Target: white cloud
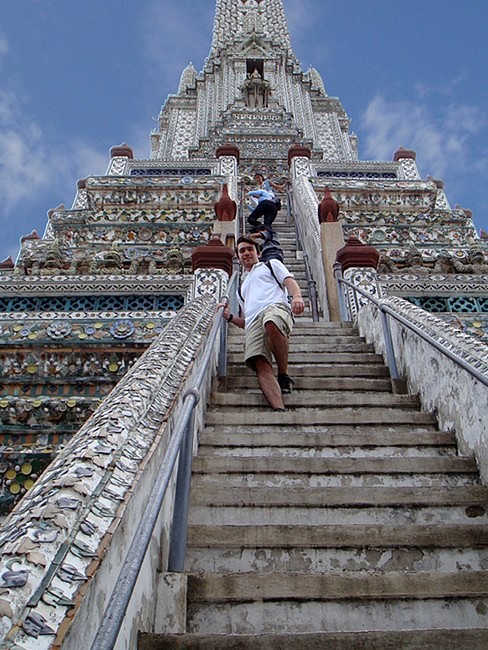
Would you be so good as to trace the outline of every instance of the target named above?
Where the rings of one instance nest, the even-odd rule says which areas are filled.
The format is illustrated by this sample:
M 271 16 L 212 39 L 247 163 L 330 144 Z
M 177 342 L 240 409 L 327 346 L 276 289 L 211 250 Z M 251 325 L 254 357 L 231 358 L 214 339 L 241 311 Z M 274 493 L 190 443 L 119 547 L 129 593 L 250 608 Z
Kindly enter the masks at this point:
M 422 81 L 415 83 L 414 88 L 419 98 L 424 99 L 432 95 L 437 95 L 442 97 L 446 97 L 452 95 L 458 91 L 458 87 L 466 81 L 466 75 L 462 71 L 458 76 L 447 81 L 435 84 L 422 82 Z
M 465 172 L 471 163 L 469 153 L 474 138 L 485 125 L 485 118 L 480 109 L 460 104 L 440 105 L 430 106 L 425 103 L 417 103 L 410 101 L 389 101 L 379 95 L 371 100 L 362 118 L 361 131 L 365 157 L 382 160 L 390 160 L 394 151 L 400 146 L 414 149 L 417 153 L 417 160 L 420 166 L 430 174 L 440 176 L 456 169 L 458 173 Z
M 84 178 L 90 175 L 101 175 L 105 174 L 109 162 L 106 152 L 98 150 L 89 143 L 82 140 L 76 140 L 61 157 L 62 161 L 62 169 L 59 170 L 70 184 L 72 188 L 76 179 Z
M 75 185 L 76 179 L 91 174 L 104 174 L 108 163 L 106 152 L 102 152 L 88 142 L 78 139 L 70 142 L 65 146 L 47 141 L 41 128 L 23 115 L 19 100 L 12 91 L 2 90 L 0 94 L 0 149 L 2 153 L 0 160 L 0 194 L 2 198 L 0 205 L 0 218 L 8 219 L 25 205 L 33 204 L 49 192 L 56 191 L 68 205 L 76 191 Z
M 0 209 L 3 214 L 8 214 L 15 205 L 36 195 L 40 189 L 48 180 L 45 163 L 45 156 L 42 145 L 42 132 L 34 123 L 26 123 L 22 124 L 14 119 L 16 112 L 16 99 L 13 94 L 4 91 L 0 95 L 0 148 L 2 155 L 0 162 L 0 193 L 2 200 Z

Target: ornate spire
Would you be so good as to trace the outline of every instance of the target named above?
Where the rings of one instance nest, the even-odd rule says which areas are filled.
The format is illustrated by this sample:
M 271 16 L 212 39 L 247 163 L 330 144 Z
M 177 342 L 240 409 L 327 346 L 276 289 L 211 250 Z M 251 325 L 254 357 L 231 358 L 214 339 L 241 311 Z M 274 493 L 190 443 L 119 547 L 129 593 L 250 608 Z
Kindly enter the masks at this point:
M 209 58 L 217 56 L 222 49 L 253 34 L 258 34 L 280 43 L 281 47 L 288 52 L 289 56 L 295 58 L 293 53 L 282 0 L 216 0 L 216 9 L 214 23 L 213 38 Z
M 195 84 L 197 75 L 197 71 L 194 65 L 190 62 L 183 71 L 181 75 L 180 80 L 178 91 L 178 94 L 184 94 L 188 88 L 192 88 Z

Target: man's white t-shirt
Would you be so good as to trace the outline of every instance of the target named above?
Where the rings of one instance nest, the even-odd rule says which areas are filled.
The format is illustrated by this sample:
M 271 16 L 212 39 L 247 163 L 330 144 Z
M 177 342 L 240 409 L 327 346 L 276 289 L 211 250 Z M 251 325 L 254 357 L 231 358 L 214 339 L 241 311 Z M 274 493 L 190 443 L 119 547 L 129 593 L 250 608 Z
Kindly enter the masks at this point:
M 253 266 L 250 272 L 246 274 L 241 286 L 240 291 L 242 298 L 238 298 L 242 310 L 244 314 L 246 329 L 260 312 L 271 304 L 282 303 L 288 305 L 287 295 L 286 290 L 283 285 L 283 281 L 288 277 L 294 277 L 292 273 L 278 260 L 270 260 L 276 277 L 276 280 L 270 270 L 264 262 L 259 262 Z

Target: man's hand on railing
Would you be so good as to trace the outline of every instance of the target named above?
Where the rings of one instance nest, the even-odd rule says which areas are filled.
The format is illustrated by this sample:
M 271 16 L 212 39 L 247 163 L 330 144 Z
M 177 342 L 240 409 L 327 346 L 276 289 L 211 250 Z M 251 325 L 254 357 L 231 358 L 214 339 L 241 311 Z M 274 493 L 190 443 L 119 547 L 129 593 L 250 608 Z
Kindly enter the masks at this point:
M 228 323 L 232 323 L 238 327 L 242 329 L 245 327 L 245 320 L 237 315 L 232 314 L 229 308 L 228 301 L 226 300 L 219 303 L 218 308 L 223 307 L 222 316 Z

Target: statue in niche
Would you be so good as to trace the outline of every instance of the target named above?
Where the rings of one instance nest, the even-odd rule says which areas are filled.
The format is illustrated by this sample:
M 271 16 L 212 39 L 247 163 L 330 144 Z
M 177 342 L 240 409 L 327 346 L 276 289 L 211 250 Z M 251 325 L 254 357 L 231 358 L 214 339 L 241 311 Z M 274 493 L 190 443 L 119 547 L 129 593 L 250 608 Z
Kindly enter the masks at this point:
M 398 272 L 398 268 L 396 264 L 387 253 L 381 252 L 379 264 L 377 270 L 378 274 L 389 274 Z
M 438 255 L 435 261 L 433 269 L 434 273 L 445 274 L 454 273 L 453 259 L 451 255 L 447 252 L 441 251 Z
M 245 104 L 250 108 L 257 108 L 268 107 L 269 97 L 271 93 L 271 84 L 263 79 L 257 69 L 255 68 L 253 72 L 249 73 L 242 87 Z
M 477 246 L 473 246 L 469 250 L 467 259 L 467 263 L 453 258 L 453 264 L 454 268 L 457 273 L 465 273 L 481 275 L 488 274 L 488 264 L 485 258 L 483 250 Z
M 424 262 L 421 253 L 417 249 L 413 249 L 408 251 L 405 258 L 406 266 L 405 270 L 412 273 L 421 274 L 429 273 L 430 269 L 424 266 Z

